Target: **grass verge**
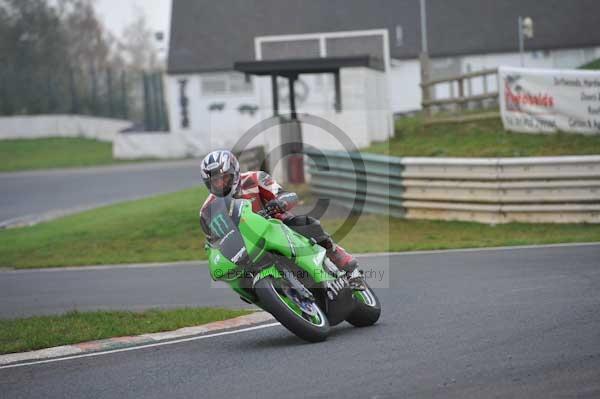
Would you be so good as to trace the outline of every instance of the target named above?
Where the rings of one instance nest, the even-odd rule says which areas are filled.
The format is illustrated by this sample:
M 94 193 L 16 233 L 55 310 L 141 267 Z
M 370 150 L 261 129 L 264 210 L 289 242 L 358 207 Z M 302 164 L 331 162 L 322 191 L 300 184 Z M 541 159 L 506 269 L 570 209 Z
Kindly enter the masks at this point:
M 114 311 L 82 312 L 71 312 L 57 316 L 44 316 L 16 319 L 0 320 L 0 354 L 14 353 L 109 338 L 167 331 L 219 321 L 248 314 L 253 312 L 244 310 L 231 310 L 216 308 L 184 308 L 171 310 L 150 310 L 142 312 Z
M 394 137 L 388 141 L 374 144 L 362 151 L 396 156 L 457 157 L 506 157 L 579 155 L 600 154 L 600 136 L 589 136 L 578 134 L 559 133 L 543 135 L 516 133 L 505 131 L 500 120 L 496 119 L 459 124 L 444 124 L 424 126 L 421 117 L 406 117 L 399 119 L 396 123 L 396 132 Z
M 0 230 L 0 267 L 11 267 L 24 268 L 100 264 L 149 262 L 162 262 L 204 258 L 203 238 L 197 213 L 208 193 L 204 187 L 182 191 L 104 207 L 69 216 L 49 222 L 30 227 L 4 230 Z
M 516 223 L 489 225 L 471 222 L 445 221 L 411 220 L 398 219 L 375 215 L 365 215 L 360 217 L 357 226 L 344 238 L 340 242 L 343 246 L 354 252 L 396 252 L 426 250 L 491 247 L 582 242 L 600 242 L 600 225 L 584 224 L 538 224 Z M 325 221 L 324 226 L 333 233 L 340 225 L 340 221 Z
M 103 142 L 91 139 L 79 138 L 45 138 L 43 139 L 28 139 L 0 140 L 0 172 L 9 172 L 29 170 L 76 167 L 83 167 L 146 161 L 158 161 L 154 159 L 128 160 L 117 160 L 112 157 L 112 143 Z
M 124 263 L 163 262 L 205 259 L 206 255 L 203 248 L 204 236 L 199 225 L 198 210 L 207 195 L 206 189 L 202 187 L 170 194 L 109 206 L 85 212 L 35 226 L 16 229 L 0 230 L 0 267 L 24 269 L 33 268 Z M 407 251 L 414 250 L 576 242 L 600 242 L 600 225 L 572 224 L 528 224 L 516 223 L 492 226 L 476 223 L 394 219 L 384 216 L 362 215 L 349 235 L 340 242 L 349 250 L 355 252 Z M 322 225 L 333 234 L 343 221 L 339 220 L 324 220 Z
M 91 139 L 77 138 L 47 138 L 43 139 L 27 139 L 5 140 L 0 141 L 0 171 L 7 172 L 11 171 L 68 167 L 99 165 L 115 163 L 112 156 L 112 144 Z

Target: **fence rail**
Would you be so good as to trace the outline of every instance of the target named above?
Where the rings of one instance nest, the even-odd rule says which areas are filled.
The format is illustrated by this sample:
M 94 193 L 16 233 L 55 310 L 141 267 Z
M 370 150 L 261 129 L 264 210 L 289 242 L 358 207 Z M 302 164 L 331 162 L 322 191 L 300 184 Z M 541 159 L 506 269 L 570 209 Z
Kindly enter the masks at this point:
M 500 116 L 499 112 L 491 112 L 469 115 L 462 114 L 437 118 L 433 116 L 435 109 L 451 105 L 456 111 L 461 112 L 465 110 L 470 103 L 478 103 L 482 105 L 481 108 L 486 100 L 493 100 L 498 98 L 498 91 L 487 92 L 487 77 L 491 75 L 498 75 L 498 69 L 484 69 L 484 70 L 472 72 L 445 78 L 429 80 L 421 83 L 422 95 L 422 106 L 425 116 L 425 124 L 430 124 L 456 122 L 456 123 L 485 119 L 496 118 Z M 448 98 L 436 99 L 432 99 L 432 89 L 441 84 L 448 84 L 453 88 L 456 81 L 458 88 L 458 96 L 452 96 Z M 470 95 L 465 94 L 465 83 L 477 78 L 484 78 L 484 93 L 474 95 Z
M 364 198 L 364 211 L 409 218 L 476 221 L 487 223 L 502 223 L 514 221 L 563 223 L 570 222 L 600 223 L 600 156 L 524 158 L 480 158 L 476 159 L 444 158 L 398 158 L 367 154 L 351 154 L 332 152 L 313 153 L 310 157 L 311 188 L 315 194 L 350 208 L 354 206 L 357 198 Z M 361 172 L 361 165 L 364 161 L 365 174 Z

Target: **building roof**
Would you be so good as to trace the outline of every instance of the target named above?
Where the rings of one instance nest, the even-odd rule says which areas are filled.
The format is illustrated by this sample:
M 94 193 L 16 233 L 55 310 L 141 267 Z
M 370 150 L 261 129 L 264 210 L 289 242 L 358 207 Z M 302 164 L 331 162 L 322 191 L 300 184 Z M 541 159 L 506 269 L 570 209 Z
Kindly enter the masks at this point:
M 186 73 L 207 71 L 232 70 L 235 61 L 254 59 L 254 38 L 259 36 L 387 28 L 390 33 L 390 53 L 393 59 L 417 58 L 421 46 L 419 0 L 173 0 L 171 38 L 168 65 L 169 73 Z M 508 52 L 516 52 L 518 48 L 517 16 L 530 16 L 534 21 L 535 37 L 527 42 L 527 48 L 538 50 L 600 46 L 600 30 L 598 26 L 600 0 L 427 0 L 429 49 L 432 57 Z M 401 26 L 402 42 L 397 41 L 397 26 Z

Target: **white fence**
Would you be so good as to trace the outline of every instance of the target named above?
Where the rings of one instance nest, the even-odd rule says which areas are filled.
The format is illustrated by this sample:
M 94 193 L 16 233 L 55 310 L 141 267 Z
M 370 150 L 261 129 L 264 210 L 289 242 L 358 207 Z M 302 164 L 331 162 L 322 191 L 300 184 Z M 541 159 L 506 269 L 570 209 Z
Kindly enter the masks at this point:
M 365 177 L 356 172 L 356 158 L 353 163 L 348 154 L 328 152 L 314 155 L 311 170 L 313 191 L 343 205 L 352 206 L 356 197 L 364 193 L 366 211 L 416 219 L 462 220 L 489 223 L 524 222 L 576 223 L 600 223 L 600 156 L 478 159 L 442 158 L 397 158 L 365 154 L 361 155 L 366 171 Z
M 0 140 L 15 139 L 28 139 L 54 137 L 82 137 L 94 139 L 102 141 L 112 142 L 117 133 L 129 127 L 132 123 L 126 120 L 74 115 L 37 115 L 33 116 L 18 116 L 0 117 Z

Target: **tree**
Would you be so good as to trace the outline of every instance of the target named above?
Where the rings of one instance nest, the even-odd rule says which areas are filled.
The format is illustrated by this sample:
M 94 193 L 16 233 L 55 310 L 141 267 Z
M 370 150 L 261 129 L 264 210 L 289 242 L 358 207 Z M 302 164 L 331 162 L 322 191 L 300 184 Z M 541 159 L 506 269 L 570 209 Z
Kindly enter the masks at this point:
M 60 5 L 63 22 L 63 28 L 67 36 L 70 63 L 79 65 L 84 69 L 88 69 L 93 67 L 99 70 L 109 66 L 110 56 L 110 44 L 111 39 L 98 19 L 95 12 L 93 0 L 61 0 Z
M 121 49 L 127 62 L 132 69 L 139 70 L 153 70 L 159 68 L 157 57 L 157 52 L 154 41 L 155 39 L 154 32 L 148 27 L 146 17 L 142 10 L 136 7 L 136 18 L 131 24 L 124 29 Z
M 64 32 L 60 28 L 60 20 L 56 10 L 51 7 L 43 0 L 5 0 L 0 3 L 0 13 L 2 32 L 0 36 L 0 78 L 3 84 L 2 101 L 2 113 L 39 113 L 54 105 L 57 97 L 49 93 L 53 90 L 53 80 L 56 75 L 60 76 L 64 69 L 64 60 L 68 58 L 66 51 Z
M 158 75 L 152 78 L 152 93 L 145 96 L 144 88 L 150 78 L 145 72 L 157 69 L 157 58 L 153 34 L 147 25 L 143 12 L 138 8 L 136 20 L 125 30 L 122 43 L 105 29 L 96 14 L 94 7 L 95 0 L 0 0 L 0 115 L 59 113 L 77 113 L 107 116 L 132 117 L 140 121 L 144 118 L 143 105 L 149 95 L 157 105 L 163 98 Z
M 98 19 L 94 9 L 94 0 L 59 0 L 52 3 L 56 6 L 50 6 L 47 0 L 0 0 L 0 114 L 31 114 L 64 112 L 71 113 L 104 113 L 109 110 L 113 100 L 111 96 L 111 68 L 123 68 L 124 62 L 118 51 L 118 45 L 115 38 L 108 34 Z

